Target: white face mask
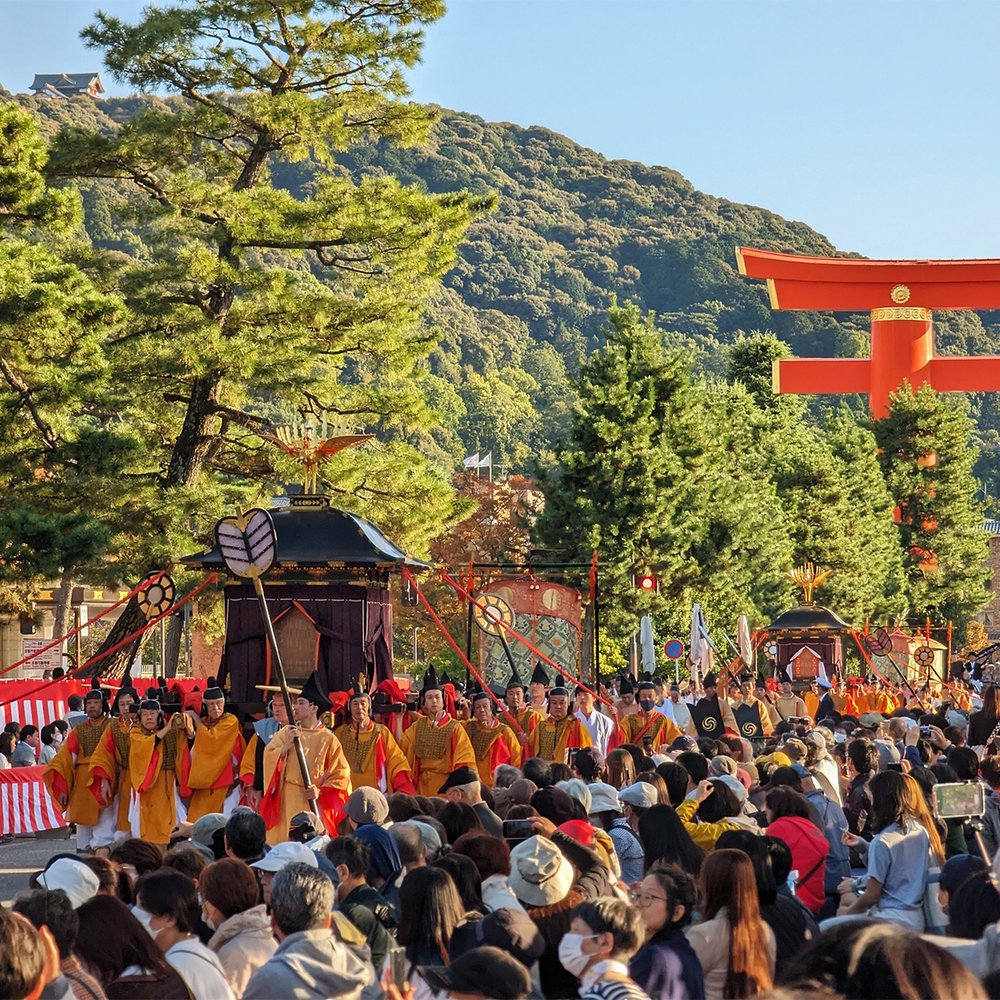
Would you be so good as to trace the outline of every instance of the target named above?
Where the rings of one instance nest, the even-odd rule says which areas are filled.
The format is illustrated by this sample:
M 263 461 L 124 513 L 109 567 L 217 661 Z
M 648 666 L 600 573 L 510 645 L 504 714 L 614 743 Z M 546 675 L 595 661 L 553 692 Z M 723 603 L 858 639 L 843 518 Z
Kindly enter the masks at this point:
M 593 956 L 582 951 L 582 941 L 596 938 L 597 934 L 585 936 L 577 933 L 568 932 L 563 935 L 558 947 L 558 957 L 563 967 L 577 978 L 581 976 Z
M 218 926 L 210 916 L 202 909 L 202 918 L 204 922 L 208 927 L 214 931 L 218 930 Z

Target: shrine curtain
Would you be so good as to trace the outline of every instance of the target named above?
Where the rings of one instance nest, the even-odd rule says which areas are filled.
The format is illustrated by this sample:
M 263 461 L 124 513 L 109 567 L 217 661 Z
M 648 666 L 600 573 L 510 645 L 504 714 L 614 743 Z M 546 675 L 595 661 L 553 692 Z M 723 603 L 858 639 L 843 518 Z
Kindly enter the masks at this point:
M 321 681 L 331 691 L 346 691 L 354 687 L 359 673 L 370 679 L 373 671 L 376 683 L 392 677 L 392 603 L 388 589 L 377 586 L 366 587 L 338 584 L 317 586 L 292 584 L 272 587 L 267 593 L 267 602 L 272 620 L 298 603 L 312 621 L 319 638 L 316 665 Z M 278 682 L 275 675 L 267 682 L 266 632 L 258 600 L 251 585 L 231 584 L 225 588 L 226 614 L 226 637 L 219 675 L 220 684 L 230 683 L 231 700 L 236 703 L 260 701 L 264 698 L 255 685 Z

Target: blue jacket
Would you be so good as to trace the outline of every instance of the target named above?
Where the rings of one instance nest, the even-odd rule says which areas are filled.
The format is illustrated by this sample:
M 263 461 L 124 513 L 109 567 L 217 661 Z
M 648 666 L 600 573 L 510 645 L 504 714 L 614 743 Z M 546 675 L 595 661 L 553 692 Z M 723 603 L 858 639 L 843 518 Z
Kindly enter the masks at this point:
M 682 930 L 664 930 L 659 932 L 634 956 L 629 965 L 629 975 L 649 996 L 669 1000 L 699 1000 L 705 995 L 703 972 L 699 959 Z

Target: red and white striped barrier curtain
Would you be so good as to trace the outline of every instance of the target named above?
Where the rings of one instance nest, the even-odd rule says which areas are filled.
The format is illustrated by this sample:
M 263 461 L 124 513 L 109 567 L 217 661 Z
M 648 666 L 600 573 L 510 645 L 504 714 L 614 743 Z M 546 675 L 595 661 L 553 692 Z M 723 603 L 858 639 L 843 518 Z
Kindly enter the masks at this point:
M 67 700 L 73 694 L 85 695 L 90 688 L 90 682 L 85 680 L 64 680 L 42 687 L 43 682 L 36 678 L 0 680 L 0 702 L 12 702 L 0 705 L 0 728 L 10 722 L 15 721 L 22 725 L 34 725 L 40 728 L 66 716 L 69 712 Z
M 45 768 L 41 766 L 14 768 L 0 771 L 0 835 L 21 835 L 55 829 L 67 825 L 62 814 L 52 799 L 42 779 Z

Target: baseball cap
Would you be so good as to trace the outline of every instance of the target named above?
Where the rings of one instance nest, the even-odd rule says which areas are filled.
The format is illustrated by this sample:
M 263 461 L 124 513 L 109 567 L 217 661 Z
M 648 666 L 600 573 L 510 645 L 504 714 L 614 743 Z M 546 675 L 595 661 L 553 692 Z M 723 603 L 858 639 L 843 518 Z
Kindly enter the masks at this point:
M 303 863 L 315 868 L 319 867 L 315 853 L 303 844 L 286 840 L 276 845 L 261 859 L 251 864 L 252 867 L 261 871 L 272 872 L 279 872 L 292 863 Z
M 359 826 L 367 824 L 381 825 L 387 820 L 389 811 L 387 799 L 379 789 L 367 785 L 354 790 L 347 800 L 346 810 L 349 818 Z
M 227 821 L 225 816 L 221 813 L 209 813 L 200 817 L 192 826 L 190 834 L 190 840 L 208 847 L 212 847 L 214 834 L 225 827 Z
M 868 712 L 862 714 L 859 718 L 860 726 L 866 729 L 875 729 L 884 721 L 883 717 L 880 713 L 874 712 Z
M 658 793 L 654 786 L 644 781 L 638 781 L 619 791 L 619 800 L 637 808 L 649 808 L 658 803 Z
M 74 909 L 95 896 L 99 888 L 98 876 L 89 866 L 75 858 L 63 857 L 56 860 L 44 871 L 37 876 L 37 884 L 49 890 L 61 890 L 66 893 Z
M 495 947 L 483 946 L 464 953 L 447 966 L 418 966 L 418 972 L 422 979 L 437 993 L 463 992 L 484 995 L 484 990 L 488 990 L 490 997 L 496 1000 L 516 1000 L 527 995 L 531 988 L 531 978 L 526 968 L 514 958 Z

